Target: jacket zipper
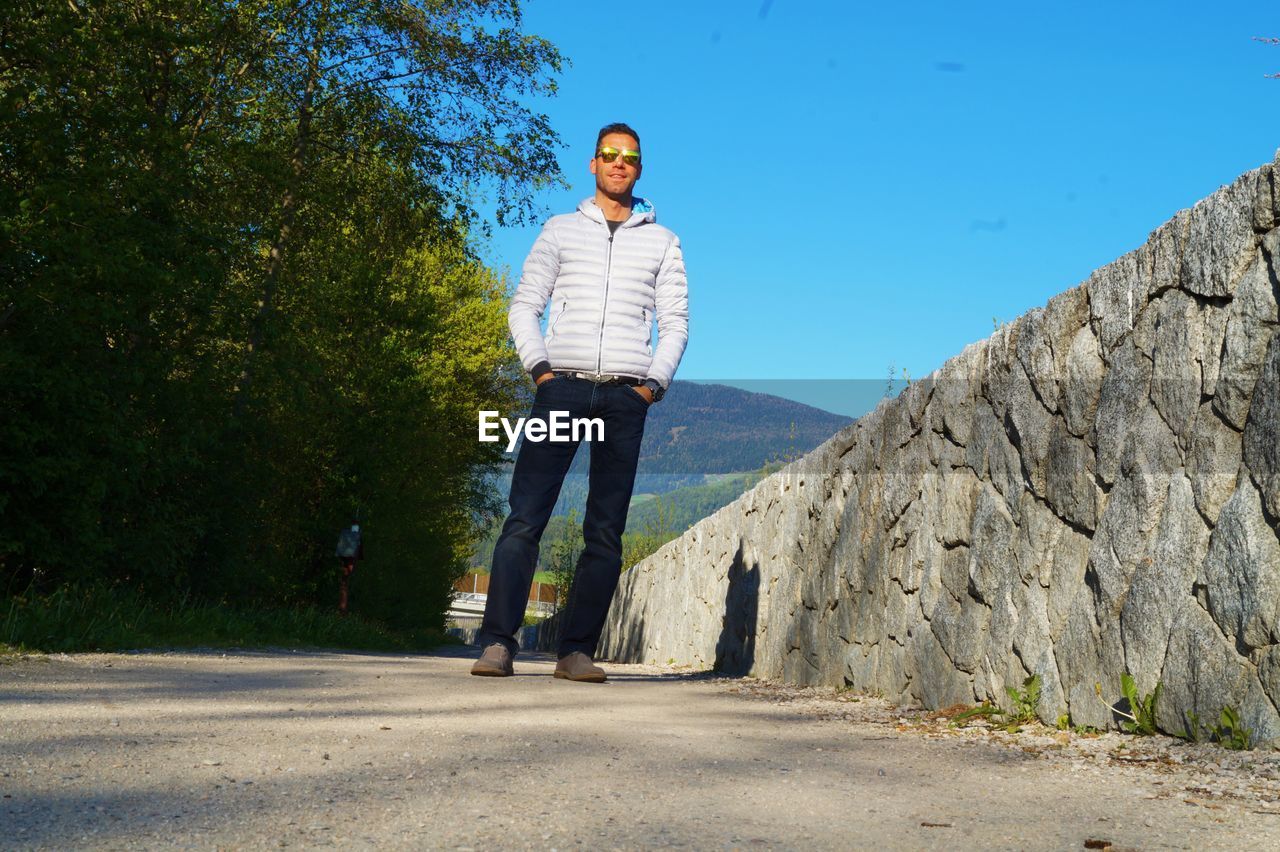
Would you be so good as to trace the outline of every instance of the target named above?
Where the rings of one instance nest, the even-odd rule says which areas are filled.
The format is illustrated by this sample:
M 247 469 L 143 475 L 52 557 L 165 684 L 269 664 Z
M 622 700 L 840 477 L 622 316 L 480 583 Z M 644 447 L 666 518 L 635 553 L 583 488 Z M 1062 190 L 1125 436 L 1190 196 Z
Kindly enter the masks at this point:
M 561 310 L 557 313 L 552 322 L 550 327 L 548 336 L 554 339 L 554 331 L 559 322 L 562 318 L 567 309 L 567 299 L 562 301 Z
M 598 341 L 596 374 L 600 373 L 602 366 L 604 328 L 607 309 L 607 302 L 611 272 L 612 245 L 616 231 L 610 231 L 608 236 L 606 260 L 606 269 L 599 326 L 600 330 Z M 608 230 L 608 224 L 604 225 Z

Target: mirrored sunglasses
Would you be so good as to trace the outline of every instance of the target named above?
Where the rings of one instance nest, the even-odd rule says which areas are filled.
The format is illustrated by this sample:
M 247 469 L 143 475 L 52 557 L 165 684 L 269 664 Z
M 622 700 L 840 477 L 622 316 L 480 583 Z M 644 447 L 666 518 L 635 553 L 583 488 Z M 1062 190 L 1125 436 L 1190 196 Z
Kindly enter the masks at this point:
M 597 151 L 597 155 L 604 163 L 612 163 L 620 156 L 625 164 L 632 166 L 639 166 L 641 159 L 640 152 L 627 149 L 618 149 L 610 147 L 602 147 Z

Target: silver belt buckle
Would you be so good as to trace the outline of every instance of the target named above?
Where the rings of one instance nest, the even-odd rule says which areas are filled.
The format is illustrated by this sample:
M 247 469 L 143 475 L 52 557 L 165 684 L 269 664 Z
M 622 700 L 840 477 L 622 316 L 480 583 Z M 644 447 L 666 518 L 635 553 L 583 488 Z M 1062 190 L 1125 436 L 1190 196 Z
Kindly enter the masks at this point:
M 616 381 L 619 377 L 612 374 L 608 374 L 597 372 L 573 371 L 564 371 L 563 375 L 585 380 L 590 381 L 596 384 L 601 384 Z

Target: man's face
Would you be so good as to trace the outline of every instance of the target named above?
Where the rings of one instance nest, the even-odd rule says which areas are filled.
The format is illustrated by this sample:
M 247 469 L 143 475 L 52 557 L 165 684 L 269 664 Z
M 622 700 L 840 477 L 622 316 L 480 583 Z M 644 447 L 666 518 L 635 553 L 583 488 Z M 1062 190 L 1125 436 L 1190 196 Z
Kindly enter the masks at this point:
M 620 199 L 629 196 L 642 171 L 641 164 L 630 165 L 625 162 L 623 156 L 619 156 L 609 163 L 604 162 L 598 154 L 601 149 L 610 148 L 620 151 L 628 151 L 639 152 L 639 142 L 627 133 L 612 133 L 606 135 L 600 142 L 590 164 L 590 171 L 595 177 L 597 189 L 607 196 Z

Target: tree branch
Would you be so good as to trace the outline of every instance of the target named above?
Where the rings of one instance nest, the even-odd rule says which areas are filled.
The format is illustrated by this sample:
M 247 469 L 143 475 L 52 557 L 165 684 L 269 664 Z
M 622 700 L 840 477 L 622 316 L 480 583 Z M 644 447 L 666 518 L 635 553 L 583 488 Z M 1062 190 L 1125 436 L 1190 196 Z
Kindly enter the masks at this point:
M 405 46 L 390 48 L 365 55 L 342 60 L 334 63 L 321 69 L 322 74 L 347 65 L 379 57 L 384 55 L 404 52 L 414 50 L 414 45 Z
M 324 97 L 316 101 L 315 109 L 319 112 L 329 101 L 350 90 L 383 82 L 387 82 L 423 74 L 423 69 L 414 69 L 403 73 L 381 75 L 371 78 L 363 78 L 352 83 L 332 90 Z M 394 87 L 386 87 L 389 89 Z

